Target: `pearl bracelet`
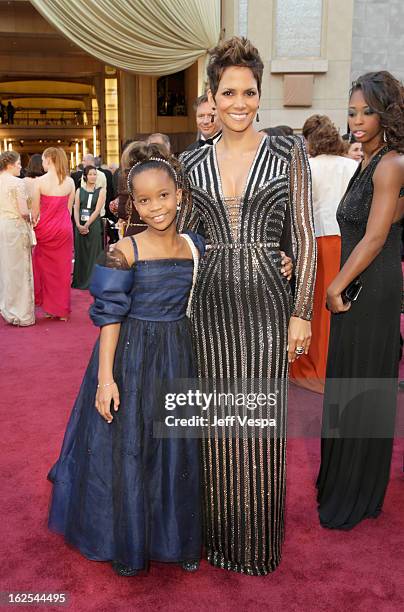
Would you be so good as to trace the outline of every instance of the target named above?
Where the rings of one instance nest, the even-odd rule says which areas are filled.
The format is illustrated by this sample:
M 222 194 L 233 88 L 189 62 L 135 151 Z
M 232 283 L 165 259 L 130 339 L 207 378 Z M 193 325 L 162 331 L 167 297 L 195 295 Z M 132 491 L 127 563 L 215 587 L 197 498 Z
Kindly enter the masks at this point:
M 100 385 L 98 382 L 97 387 L 98 388 L 102 388 L 114 385 L 115 383 L 115 381 L 111 381 L 113 382 L 102 384 Z

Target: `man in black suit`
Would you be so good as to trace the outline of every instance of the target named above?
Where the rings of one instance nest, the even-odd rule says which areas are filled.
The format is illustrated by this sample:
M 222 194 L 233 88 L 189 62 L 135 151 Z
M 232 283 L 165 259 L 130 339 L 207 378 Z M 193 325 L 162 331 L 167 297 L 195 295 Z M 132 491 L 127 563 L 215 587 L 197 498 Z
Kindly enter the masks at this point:
M 214 108 L 209 103 L 207 95 L 203 94 L 196 99 L 193 106 L 196 113 L 196 123 L 198 131 L 198 139 L 186 148 L 186 151 L 194 150 L 200 147 L 214 144 L 221 138 L 221 125 Z

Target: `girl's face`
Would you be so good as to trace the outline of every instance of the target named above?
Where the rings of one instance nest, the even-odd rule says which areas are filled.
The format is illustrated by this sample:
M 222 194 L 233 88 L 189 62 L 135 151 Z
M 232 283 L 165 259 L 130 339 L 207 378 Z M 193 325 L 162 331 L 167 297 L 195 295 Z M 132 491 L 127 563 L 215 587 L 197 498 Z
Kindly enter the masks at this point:
M 352 143 L 349 148 L 348 151 L 347 156 L 354 160 L 358 162 L 361 162 L 363 158 L 362 145 L 362 144 L 358 142 L 356 143 Z
M 14 163 L 9 165 L 8 167 L 10 171 L 13 176 L 19 176 L 21 171 L 21 161 L 19 157 L 18 160 Z
M 243 132 L 249 128 L 252 124 L 258 109 L 260 100 L 258 91 L 257 82 L 252 72 L 249 68 L 236 66 L 232 66 L 225 69 L 220 80 L 218 90 L 214 99 L 210 90 L 208 94 L 211 105 L 216 107 L 218 116 L 223 126 L 232 131 L 237 132 Z
M 174 181 L 164 169 L 156 168 L 144 170 L 134 177 L 132 182 L 134 202 L 137 211 L 142 219 L 149 227 L 159 231 L 164 231 L 170 227 L 176 221 L 177 207 L 181 200 L 181 190 L 176 188 Z
M 376 140 L 382 142 L 382 128 L 380 124 L 380 117 L 374 110 L 370 108 L 363 95 L 362 90 L 359 89 L 353 92 L 349 102 L 348 117 L 348 122 L 350 130 L 353 134 L 357 142 L 364 144 L 374 140 L 376 145 Z
M 93 169 L 89 171 L 87 175 L 87 184 L 92 185 L 93 185 L 96 183 L 97 177 L 97 171 Z

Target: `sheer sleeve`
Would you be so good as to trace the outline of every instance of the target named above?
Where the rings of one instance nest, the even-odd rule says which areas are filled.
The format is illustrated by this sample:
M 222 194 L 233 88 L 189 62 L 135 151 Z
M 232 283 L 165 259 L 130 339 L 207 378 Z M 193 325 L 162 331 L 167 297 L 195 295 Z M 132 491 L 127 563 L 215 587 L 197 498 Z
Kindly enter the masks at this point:
M 95 325 L 101 327 L 110 324 L 122 322 L 129 313 L 131 305 L 131 293 L 134 282 L 134 270 L 127 261 L 125 255 L 116 247 L 113 251 L 102 255 L 94 267 L 89 286 L 89 289 L 94 298 L 94 302 L 90 309 L 90 317 Z
M 310 168 L 304 144 L 301 138 L 296 137 L 291 151 L 289 177 L 290 201 L 290 211 L 293 247 L 295 263 L 295 274 L 296 278 L 293 316 L 311 321 L 312 313 L 314 288 L 316 272 L 316 243 L 314 231 Z
M 25 183 L 22 179 L 17 178 L 17 182 L 14 182 L 11 192 L 18 212 L 21 216 L 29 214 L 28 203 L 27 204 L 28 196 L 27 191 Z

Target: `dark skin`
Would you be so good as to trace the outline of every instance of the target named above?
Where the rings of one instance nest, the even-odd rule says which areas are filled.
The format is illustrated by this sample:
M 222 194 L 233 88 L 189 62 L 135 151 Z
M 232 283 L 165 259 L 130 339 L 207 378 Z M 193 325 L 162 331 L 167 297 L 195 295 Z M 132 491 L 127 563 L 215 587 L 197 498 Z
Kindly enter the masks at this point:
M 379 163 L 373 176 L 374 193 L 365 235 L 355 248 L 344 265 L 327 290 L 327 307 L 334 313 L 343 313 L 350 309 L 351 303 L 344 304 L 341 297 L 342 291 L 359 275 L 368 267 L 381 251 L 385 243 L 392 224 L 400 220 L 404 215 L 404 198 L 399 199 L 399 192 L 404 183 L 404 157 L 393 150 L 384 155 Z M 352 94 L 349 105 L 349 126 L 357 141 L 361 142 L 364 155 L 361 170 L 365 168 L 371 160 L 385 144 L 383 138 L 383 129 L 380 124 L 380 116 L 369 107 L 360 89 Z
M 186 240 L 177 233 L 176 225 L 177 207 L 181 200 L 181 190 L 176 188 L 174 181 L 164 169 L 148 169 L 135 176 L 132 183 L 135 207 L 143 221 L 148 225 L 147 229 L 136 237 L 139 260 L 166 259 L 192 259 L 192 253 Z M 96 396 L 95 407 L 103 418 L 110 424 L 113 420 L 113 413 L 118 410 L 120 402 L 119 390 L 113 378 L 113 369 L 115 354 L 120 332 L 120 322 L 101 327 L 100 336 L 99 361 L 98 377 L 99 385 Z M 130 267 L 134 262 L 134 253 L 131 238 L 125 238 L 113 246 L 123 253 Z M 291 276 L 292 267 L 290 261 L 283 264 L 286 269 L 285 276 Z M 113 411 L 111 411 L 111 402 L 113 402 Z

